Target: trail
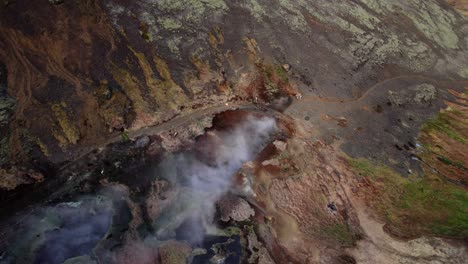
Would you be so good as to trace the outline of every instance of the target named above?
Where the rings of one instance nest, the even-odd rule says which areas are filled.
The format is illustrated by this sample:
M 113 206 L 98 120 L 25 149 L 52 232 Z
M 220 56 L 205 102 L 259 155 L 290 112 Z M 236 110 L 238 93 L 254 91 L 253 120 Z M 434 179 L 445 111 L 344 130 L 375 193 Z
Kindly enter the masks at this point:
M 436 84 L 445 82 L 450 83 L 466 83 L 468 86 L 468 82 L 465 80 L 439 80 L 429 77 L 421 75 L 402 75 L 398 76 L 383 80 L 373 85 L 364 92 L 360 96 L 352 98 L 342 98 L 344 99 L 329 97 L 323 97 L 312 95 L 308 96 L 304 96 L 304 98 L 300 101 L 305 103 L 310 102 L 318 101 L 334 103 L 343 103 L 358 102 L 362 100 L 375 90 L 380 86 L 385 84 L 389 82 L 401 79 L 411 79 L 409 80 L 419 79 L 426 80 Z

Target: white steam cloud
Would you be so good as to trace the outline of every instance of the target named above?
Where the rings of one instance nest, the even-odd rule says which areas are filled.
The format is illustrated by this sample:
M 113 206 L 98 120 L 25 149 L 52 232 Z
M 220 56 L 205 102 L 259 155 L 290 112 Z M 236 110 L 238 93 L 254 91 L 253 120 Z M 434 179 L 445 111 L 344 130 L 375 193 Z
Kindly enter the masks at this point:
M 178 198 L 174 203 L 180 203 L 176 206 L 172 206 L 162 219 L 158 219 L 158 235 L 171 235 L 164 232 L 171 232 L 184 221 L 186 226 L 184 238 L 195 244 L 202 242 L 205 232 L 205 227 L 210 226 L 215 214 L 215 203 L 231 188 L 234 176 L 244 163 L 252 159 L 261 151 L 271 138 L 272 134 L 277 131 L 276 121 L 269 117 L 257 117 L 249 116 L 245 121 L 228 131 L 217 132 L 214 141 L 217 143 L 209 156 L 209 161 L 204 157 L 185 153 L 177 155 L 164 161 L 160 172 L 176 186 L 180 187 Z

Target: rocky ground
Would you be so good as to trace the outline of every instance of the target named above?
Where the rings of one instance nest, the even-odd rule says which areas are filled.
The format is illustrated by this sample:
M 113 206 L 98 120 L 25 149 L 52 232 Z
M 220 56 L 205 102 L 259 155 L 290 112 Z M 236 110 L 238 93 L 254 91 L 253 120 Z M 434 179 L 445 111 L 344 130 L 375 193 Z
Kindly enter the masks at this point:
M 0 3 L 0 263 L 463 263 L 468 257 L 466 242 L 468 235 L 467 150 L 468 24 L 466 18 L 466 1 L 419 0 L 403 1 L 358 0 L 354 1 L 260 0 L 156 1 L 86 0 L 42 1 L 8 0 Z

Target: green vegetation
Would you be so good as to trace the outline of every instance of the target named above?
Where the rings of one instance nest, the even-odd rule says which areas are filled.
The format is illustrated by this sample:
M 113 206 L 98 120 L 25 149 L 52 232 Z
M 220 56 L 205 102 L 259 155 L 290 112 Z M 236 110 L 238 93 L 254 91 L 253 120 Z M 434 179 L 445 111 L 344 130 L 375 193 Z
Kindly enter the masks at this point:
M 130 141 L 130 140 L 129 136 L 127 132 L 123 132 L 121 135 L 121 138 L 122 142 L 126 142 Z
M 275 69 L 277 75 L 282 82 L 287 83 L 289 80 L 288 75 L 285 69 L 281 66 L 276 66 Z
M 324 238 L 329 239 L 336 241 L 338 241 L 341 245 L 346 246 L 353 246 L 359 238 L 354 234 L 353 233 L 347 225 L 341 223 L 337 223 L 325 227 L 321 229 L 322 235 Z
M 468 193 L 462 188 L 452 184 L 434 175 L 426 175 L 420 178 L 404 178 L 389 168 L 382 165 L 376 165 L 365 159 L 353 159 L 349 161 L 352 168 L 362 176 L 367 178 L 370 182 L 378 191 L 375 197 L 371 197 L 373 206 L 382 217 L 391 225 L 400 231 L 410 236 L 415 236 L 427 233 L 437 235 L 456 237 L 468 237 Z
M 461 162 L 457 161 L 453 161 L 448 158 L 443 156 L 440 156 L 436 158 L 445 164 L 456 167 L 460 169 L 465 169 L 464 165 Z
M 422 128 L 422 132 L 429 133 L 434 131 L 436 132 L 440 132 L 445 134 L 451 138 L 463 144 L 467 144 L 467 140 L 464 136 L 459 134 L 456 129 L 454 121 L 457 121 L 449 115 L 461 116 L 461 113 L 456 110 L 448 110 L 445 112 L 441 112 L 434 118 L 430 119 L 424 124 Z

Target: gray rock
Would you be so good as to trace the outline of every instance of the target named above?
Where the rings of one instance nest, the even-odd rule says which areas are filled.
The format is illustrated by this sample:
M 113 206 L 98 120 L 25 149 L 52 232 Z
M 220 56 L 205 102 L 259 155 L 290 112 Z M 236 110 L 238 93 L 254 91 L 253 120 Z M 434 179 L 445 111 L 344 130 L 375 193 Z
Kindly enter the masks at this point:
M 436 97 L 437 91 L 435 87 L 430 84 L 425 83 L 417 85 L 408 87 L 408 88 L 396 92 L 394 91 L 388 91 L 388 98 L 393 105 L 404 106 L 402 105 L 415 103 L 422 104 L 432 102 Z
M 218 201 L 217 206 L 221 217 L 220 217 L 222 221 L 227 222 L 231 220 L 236 221 L 244 221 L 255 215 L 255 212 L 251 206 L 243 199 L 233 195 L 229 194 L 226 195 Z
M 433 85 L 427 84 L 422 84 L 415 87 L 416 93 L 415 98 L 414 96 L 414 101 L 420 103 L 425 103 L 433 101 L 436 97 L 436 89 Z
M 144 136 L 138 139 L 137 140 L 135 144 L 135 147 L 138 148 L 143 148 L 149 145 L 150 141 L 149 137 L 148 136 Z

